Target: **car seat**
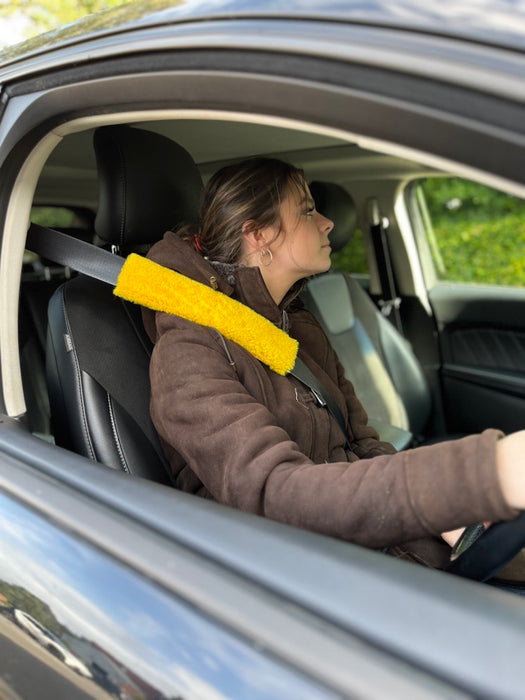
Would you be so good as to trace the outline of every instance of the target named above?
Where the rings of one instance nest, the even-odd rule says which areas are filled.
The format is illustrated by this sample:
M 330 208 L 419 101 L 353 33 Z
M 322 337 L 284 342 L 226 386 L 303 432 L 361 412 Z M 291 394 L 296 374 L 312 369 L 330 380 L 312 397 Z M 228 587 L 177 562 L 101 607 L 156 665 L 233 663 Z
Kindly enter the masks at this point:
M 24 418 L 27 428 L 34 434 L 48 441 L 50 434 L 50 407 L 45 375 L 46 335 L 47 331 L 47 312 L 49 299 L 59 285 L 71 277 L 72 271 L 68 268 L 26 250 L 22 270 L 19 301 L 19 343 L 23 385 L 27 408 Z M 86 220 L 86 226 L 68 227 L 60 227 L 60 231 L 77 239 L 92 242 L 94 233 Z
M 47 378 L 52 421 L 56 443 L 109 467 L 164 483 L 170 483 L 169 469 L 157 435 L 149 416 L 149 362 L 152 345 L 143 328 L 140 307 L 116 298 L 110 286 L 84 275 L 79 275 L 59 287 L 50 301 L 47 347 Z M 161 238 L 165 231 L 197 217 L 202 185 L 200 174 L 192 158 L 181 146 L 161 135 L 131 127 L 118 125 L 101 127 L 93 133 L 99 183 L 99 202 L 95 225 L 97 236 L 117 254 L 142 251 Z
M 432 409 L 431 394 L 421 366 L 408 343 L 386 317 L 382 315 L 361 285 L 349 273 L 329 272 L 309 280 L 304 297 L 305 304 L 320 321 L 344 367 L 346 376 L 352 381 L 372 425 L 390 424 L 410 431 L 418 442 L 422 442 Z M 354 201 L 348 192 L 338 184 L 318 181 L 309 185 L 318 210 L 334 222 L 334 228 L 329 236 L 333 252 L 339 251 L 350 242 L 357 224 L 357 216 Z

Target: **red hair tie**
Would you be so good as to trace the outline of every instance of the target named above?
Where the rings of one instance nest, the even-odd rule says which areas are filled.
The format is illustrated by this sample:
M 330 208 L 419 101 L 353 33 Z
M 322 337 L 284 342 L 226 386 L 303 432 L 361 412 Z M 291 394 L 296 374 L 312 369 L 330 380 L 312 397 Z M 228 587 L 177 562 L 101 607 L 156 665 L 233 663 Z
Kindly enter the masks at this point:
M 194 241 L 196 248 L 200 251 L 198 252 L 205 253 L 204 248 L 201 242 L 200 238 L 198 234 L 195 234 L 194 237 Z

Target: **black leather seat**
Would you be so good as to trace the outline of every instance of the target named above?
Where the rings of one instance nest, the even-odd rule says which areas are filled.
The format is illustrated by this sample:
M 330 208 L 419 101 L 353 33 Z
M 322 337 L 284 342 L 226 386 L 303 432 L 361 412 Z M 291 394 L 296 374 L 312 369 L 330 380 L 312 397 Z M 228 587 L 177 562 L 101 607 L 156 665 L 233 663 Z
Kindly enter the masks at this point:
M 149 364 L 151 344 L 143 329 L 140 308 L 114 297 L 110 286 L 87 277 L 80 275 L 60 286 L 50 301 L 47 352 L 47 373 L 52 422 L 56 443 L 109 467 L 164 483 L 170 483 L 169 470 L 149 415 Z M 197 216 L 202 184 L 199 172 L 191 156 L 179 145 L 160 135 L 126 126 L 100 127 L 95 133 L 94 142 L 99 178 L 99 205 L 95 225 L 97 237 L 123 255 L 146 248 L 161 237 L 165 231 Z
M 72 276 L 71 270 L 39 256 L 29 255 L 24 261 L 22 271 L 19 302 L 19 342 L 23 384 L 27 410 L 24 418 L 27 428 L 34 434 L 46 440 L 50 439 L 50 408 L 45 373 L 46 339 L 47 329 L 47 313 L 49 300 L 57 287 Z M 93 231 L 87 220 L 85 226 L 59 228 L 62 232 L 87 242 L 93 242 Z
M 423 442 L 432 407 L 431 394 L 421 366 L 407 342 L 388 320 L 379 311 L 363 288 L 349 273 L 330 272 L 310 280 L 304 302 L 321 322 L 345 369 L 346 375 L 355 386 L 357 395 L 367 411 L 371 424 L 376 425 L 381 434 L 390 424 L 410 431 L 418 442 Z M 318 210 L 334 221 L 335 226 L 330 236 L 333 252 L 340 250 L 351 241 L 357 223 L 355 205 L 349 193 L 336 183 L 314 182 L 309 185 Z

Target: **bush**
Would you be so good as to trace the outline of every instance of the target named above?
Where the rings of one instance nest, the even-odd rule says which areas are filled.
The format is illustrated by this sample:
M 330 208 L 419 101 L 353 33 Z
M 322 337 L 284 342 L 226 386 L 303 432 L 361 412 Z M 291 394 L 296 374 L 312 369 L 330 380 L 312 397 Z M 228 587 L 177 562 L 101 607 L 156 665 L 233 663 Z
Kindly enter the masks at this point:
M 368 268 L 366 256 L 366 251 L 362 233 L 360 229 L 357 228 L 351 240 L 342 250 L 331 255 L 332 265 L 332 269 L 338 271 L 346 271 L 354 273 L 368 273 Z
M 479 184 L 458 178 L 430 178 L 420 182 L 432 224 L 432 230 L 428 235 L 434 237 L 436 245 L 435 263 L 439 278 L 450 281 L 517 286 L 525 286 L 525 201 Z M 351 242 L 341 251 L 332 255 L 332 269 L 360 273 L 367 273 L 366 251 L 361 231 L 357 230 Z
M 432 223 L 434 236 L 444 265 L 444 272 L 439 275 L 442 279 L 466 282 L 520 286 L 525 286 L 525 202 L 520 199 L 478 184 L 456 178 L 431 178 L 421 183 Z

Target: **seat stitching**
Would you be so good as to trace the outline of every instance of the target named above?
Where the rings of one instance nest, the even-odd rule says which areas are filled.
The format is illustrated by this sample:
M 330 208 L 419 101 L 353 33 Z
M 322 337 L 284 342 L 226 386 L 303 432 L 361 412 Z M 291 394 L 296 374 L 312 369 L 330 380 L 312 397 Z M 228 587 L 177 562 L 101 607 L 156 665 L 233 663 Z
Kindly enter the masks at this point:
M 118 452 L 122 467 L 123 471 L 127 473 L 131 473 L 129 468 L 124 457 L 120 438 L 118 434 L 111 397 L 109 393 L 106 394 L 107 398 L 108 410 L 113 434 L 114 438 L 115 445 Z
M 73 342 L 71 350 L 75 368 L 76 369 L 75 376 L 79 397 L 79 401 L 82 418 L 81 426 L 85 436 L 88 449 L 90 453 L 90 457 L 93 461 L 97 461 L 91 438 L 85 409 L 83 388 L 82 383 L 80 366 L 74 344 Z M 65 319 L 66 327 L 69 337 L 72 338 L 73 336 L 66 309 L 65 302 L 65 290 L 63 290 L 61 295 L 62 299 L 63 314 Z

